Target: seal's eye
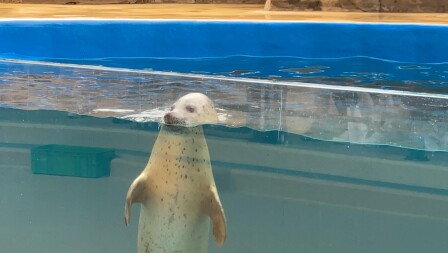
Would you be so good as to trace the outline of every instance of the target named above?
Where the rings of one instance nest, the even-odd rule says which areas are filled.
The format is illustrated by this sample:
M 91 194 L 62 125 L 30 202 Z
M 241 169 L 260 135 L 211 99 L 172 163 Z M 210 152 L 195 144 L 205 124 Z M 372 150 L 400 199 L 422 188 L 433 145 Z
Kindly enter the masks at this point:
M 189 105 L 187 105 L 186 108 L 187 111 L 191 113 L 194 113 L 195 112 L 195 108 L 193 106 Z

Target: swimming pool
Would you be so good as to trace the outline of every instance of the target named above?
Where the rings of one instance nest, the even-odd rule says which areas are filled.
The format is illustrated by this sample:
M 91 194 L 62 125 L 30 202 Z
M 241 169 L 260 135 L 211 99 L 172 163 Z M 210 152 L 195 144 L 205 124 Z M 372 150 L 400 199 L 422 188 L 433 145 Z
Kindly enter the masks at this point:
M 444 26 L 323 23 L 189 21 L 77 20 L 5 20 L 0 22 L 0 183 L 1 187 L 0 250 L 7 252 L 136 252 L 137 215 L 128 228 L 123 225 L 123 206 L 127 187 L 144 167 L 158 131 L 160 118 L 180 95 L 198 90 L 211 96 L 217 107 L 220 124 L 204 126 L 215 176 L 228 221 L 228 240 L 220 250 L 210 241 L 210 252 L 446 252 L 448 245 L 444 237 L 448 229 L 447 114 L 448 102 L 446 57 L 448 28 Z M 110 176 L 96 179 L 31 174 L 30 148 L 47 144 L 108 148 L 115 150 Z

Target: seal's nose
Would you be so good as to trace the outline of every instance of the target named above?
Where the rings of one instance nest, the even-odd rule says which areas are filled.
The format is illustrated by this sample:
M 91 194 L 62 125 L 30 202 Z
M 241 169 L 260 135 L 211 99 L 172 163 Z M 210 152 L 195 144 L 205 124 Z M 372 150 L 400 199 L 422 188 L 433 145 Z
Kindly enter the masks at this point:
M 185 123 L 185 118 L 183 117 L 179 113 L 171 111 L 164 115 L 163 121 L 164 119 L 164 124 L 169 125 L 184 125 Z
M 165 124 L 173 124 L 175 117 L 174 118 L 171 112 L 166 114 L 165 113 L 164 120 Z

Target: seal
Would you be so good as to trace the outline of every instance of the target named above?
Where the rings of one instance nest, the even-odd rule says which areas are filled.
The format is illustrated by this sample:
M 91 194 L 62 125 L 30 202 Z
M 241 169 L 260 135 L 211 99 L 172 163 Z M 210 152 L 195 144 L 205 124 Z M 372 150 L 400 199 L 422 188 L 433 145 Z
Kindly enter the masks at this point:
M 182 97 L 174 103 L 170 110 L 163 118 L 164 124 L 161 129 L 152 150 L 148 163 L 142 172 L 131 185 L 126 196 L 125 209 L 125 222 L 128 226 L 131 215 L 131 207 L 133 203 L 141 203 L 139 223 L 137 248 L 139 253 L 206 253 L 208 245 L 209 224 L 212 223 L 214 237 L 218 246 L 222 246 L 226 238 L 226 221 L 223 209 L 213 177 L 208 148 L 201 124 L 217 123 L 217 114 L 212 102 L 206 95 L 199 93 L 191 93 Z

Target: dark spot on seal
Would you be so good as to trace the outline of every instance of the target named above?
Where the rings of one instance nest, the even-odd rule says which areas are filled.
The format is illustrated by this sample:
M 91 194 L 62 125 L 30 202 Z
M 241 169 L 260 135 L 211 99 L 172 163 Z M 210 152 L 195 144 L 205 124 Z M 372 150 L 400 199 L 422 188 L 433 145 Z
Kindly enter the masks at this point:
M 150 253 L 149 248 L 149 244 L 147 241 L 144 246 L 145 247 L 145 251 L 146 253 Z
M 195 152 L 198 152 L 198 149 L 196 147 Z
M 185 175 L 185 179 L 189 178 L 188 177 L 188 175 Z
M 170 225 L 174 220 L 174 213 L 172 213 L 170 217 L 168 222 L 169 222 Z
M 161 200 L 162 203 L 164 199 L 163 200 L 163 196 L 160 200 Z
M 176 204 L 178 201 L 178 199 L 179 191 L 177 191 L 174 197 L 175 201 Z
M 186 213 L 183 213 L 183 216 L 186 220 L 187 217 Z

